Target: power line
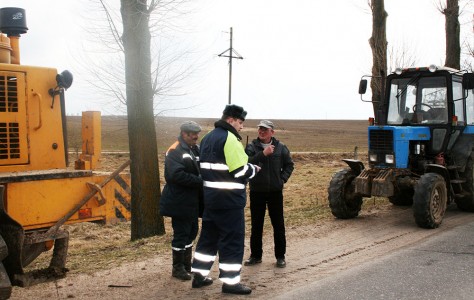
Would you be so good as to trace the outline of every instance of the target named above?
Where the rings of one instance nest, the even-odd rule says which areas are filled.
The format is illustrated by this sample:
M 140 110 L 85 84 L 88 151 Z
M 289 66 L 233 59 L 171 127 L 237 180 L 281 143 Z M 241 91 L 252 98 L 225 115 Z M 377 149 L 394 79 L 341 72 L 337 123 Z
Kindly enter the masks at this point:
M 238 52 L 234 50 L 232 45 L 233 37 L 233 30 L 231 26 L 230 29 L 230 48 L 218 55 L 220 57 L 228 57 L 229 59 L 229 89 L 228 100 L 228 104 L 231 104 L 231 92 L 232 72 L 232 59 L 243 59 L 243 58 Z M 224 54 L 229 53 L 226 55 Z

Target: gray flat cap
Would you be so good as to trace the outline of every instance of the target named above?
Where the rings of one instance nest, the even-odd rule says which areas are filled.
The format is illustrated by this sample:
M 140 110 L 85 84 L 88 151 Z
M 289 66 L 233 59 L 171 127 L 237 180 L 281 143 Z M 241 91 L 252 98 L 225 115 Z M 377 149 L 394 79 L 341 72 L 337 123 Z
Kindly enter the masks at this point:
M 272 121 L 268 120 L 261 120 L 259 124 L 258 123 L 257 127 L 266 127 L 264 128 L 274 129 L 274 125 Z
M 201 131 L 202 130 L 201 128 L 196 122 L 192 121 L 186 121 L 180 126 L 180 130 L 183 132 L 192 132 L 197 133 Z

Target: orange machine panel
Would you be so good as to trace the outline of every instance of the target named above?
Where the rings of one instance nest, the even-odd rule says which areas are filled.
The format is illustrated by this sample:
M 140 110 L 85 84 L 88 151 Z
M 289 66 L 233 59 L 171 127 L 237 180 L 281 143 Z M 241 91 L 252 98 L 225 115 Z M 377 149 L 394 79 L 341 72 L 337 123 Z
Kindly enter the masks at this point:
M 73 178 L 66 178 L 7 183 L 6 202 L 7 211 L 10 216 L 22 225 L 25 230 L 47 228 L 53 225 L 77 205 L 91 190 L 87 183 L 100 184 L 109 174 L 96 174 L 92 176 Z M 75 213 L 65 224 L 88 221 L 95 221 L 114 222 L 130 218 L 130 174 L 121 174 L 101 189 L 102 193 L 98 193 L 83 206 L 80 211 Z M 100 194 L 105 198 L 103 200 Z

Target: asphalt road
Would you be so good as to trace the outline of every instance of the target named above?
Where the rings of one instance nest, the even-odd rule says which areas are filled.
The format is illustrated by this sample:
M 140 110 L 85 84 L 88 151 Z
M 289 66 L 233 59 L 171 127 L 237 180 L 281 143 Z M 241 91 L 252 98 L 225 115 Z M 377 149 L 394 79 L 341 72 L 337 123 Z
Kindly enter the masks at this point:
M 290 291 L 275 298 L 277 299 L 355 299 L 359 300 L 364 299 L 454 299 L 458 300 L 467 299 L 474 299 L 474 222 L 433 236 L 417 245 L 401 249 L 382 258 L 310 284 L 302 288 Z

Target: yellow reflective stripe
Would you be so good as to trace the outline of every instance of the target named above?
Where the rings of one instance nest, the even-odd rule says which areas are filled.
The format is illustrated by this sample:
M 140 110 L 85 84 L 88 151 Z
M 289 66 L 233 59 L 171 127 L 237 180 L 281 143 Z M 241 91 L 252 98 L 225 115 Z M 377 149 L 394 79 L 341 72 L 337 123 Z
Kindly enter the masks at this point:
M 205 262 L 214 262 L 216 257 L 217 256 L 208 255 L 196 252 L 195 251 L 194 258 L 196 259 Z
M 200 166 L 202 169 L 219 170 L 229 170 L 229 168 L 226 164 L 214 163 L 202 162 L 201 161 Z
M 223 270 L 224 271 L 240 271 L 242 266 L 241 264 L 235 264 L 219 263 L 219 269 Z
M 204 181 L 203 184 L 206 187 L 220 189 L 245 189 L 245 185 L 243 184 L 231 182 L 218 182 Z
M 225 277 L 221 277 L 218 279 L 224 283 L 232 285 L 237 284 L 240 282 L 240 275 L 237 276 L 232 278 Z M 205 276 L 204 274 L 203 276 Z

